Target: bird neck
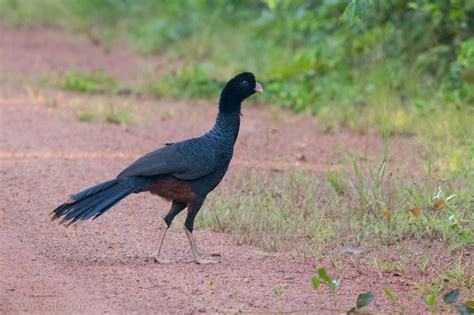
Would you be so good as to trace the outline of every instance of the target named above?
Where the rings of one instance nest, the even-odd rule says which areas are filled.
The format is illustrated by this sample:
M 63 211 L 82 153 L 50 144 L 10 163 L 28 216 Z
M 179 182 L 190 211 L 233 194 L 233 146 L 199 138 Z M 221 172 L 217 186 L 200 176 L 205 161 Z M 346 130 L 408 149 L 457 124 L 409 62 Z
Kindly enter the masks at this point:
M 230 111 L 225 111 L 219 110 L 214 127 L 210 130 L 209 135 L 213 140 L 223 144 L 231 145 L 232 146 L 234 145 L 238 135 L 240 126 L 240 106 L 238 106 L 238 110 Z
M 237 111 L 239 113 L 240 113 L 242 100 L 237 96 L 232 93 L 229 92 L 228 89 L 224 88 L 224 89 L 220 96 L 219 103 L 219 113 L 220 113 L 224 112 L 229 113 Z

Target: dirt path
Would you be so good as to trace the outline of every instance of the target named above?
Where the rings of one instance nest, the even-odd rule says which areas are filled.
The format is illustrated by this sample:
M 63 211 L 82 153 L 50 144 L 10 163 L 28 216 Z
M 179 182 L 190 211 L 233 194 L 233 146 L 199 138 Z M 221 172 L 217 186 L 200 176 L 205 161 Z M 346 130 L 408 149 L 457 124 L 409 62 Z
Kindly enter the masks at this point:
M 58 99 L 59 106 L 50 107 L 20 86 L 12 83 L 47 73 L 59 73 L 73 69 L 88 70 L 102 69 L 125 81 L 135 79 L 147 65 L 161 62 L 158 58 L 144 59 L 119 46 L 107 54 L 83 38 L 47 30 L 15 30 L 0 25 L 0 114 L 1 122 L 0 145 L 0 184 L 2 192 L 0 205 L 0 312 L 33 311 L 40 314 L 46 311 L 97 313 L 110 312 L 169 313 L 232 312 L 243 311 L 258 312 L 304 310 L 308 313 L 324 313 L 311 285 L 310 278 L 317 266 L 331 266 L 328 258 L 299 258 L 283 253 L 268 254 L 250 246 L 238 246 L 229 235 L 207 231 L 196 231 L 201 251 L 207 255 L 213 254 L 221 263 L 204 267 L 186 263 L 191 254 L 182 227 L 175 225 L 165 241 L 164 256 L 177 262 L 170 265 L 154 264 L 149 258 L 155 233 L 160 219 L 168 210 L 168 205 L 158 198 L 143 194 L 129 197 L 99 220 L 82 224 L 66 229 L 50 222 L 47 213 L 64 200 L 69 194 L 89 185 L 112 177 L 137 156 L 165 143 L 198 134 L 212 126 L 216 106 L 208 102 L 180 102 L 132 99 L 142 115 L 148 116 L 144 124 L 136 124 L 127 129 L 111 124 L 79 123 L 64 104 L 71 98 L 88 98 L 46 89 L 37 92 Z M 371 161 L 382 149 L 382 140 L 375 135 L 358 136 L 347 132 L 324 134 L 314 120 L 280 111 L 277 118 L 273 112 L 255 106 L 245 108 L 241 132 L 230 174 L 239 168 L 260 167 L 283 170 L 299 167 L 319 174 L 330 169 L 337 169 L 345 159 L 346 151 L 356 152 Z M 349 309 L 358 293 L 369 289 L 382 292 L 382 286 L 372 272 L 358 270 L 355 266 L 346 273 L 346 279 L 357 280 L 354 285 L 342 289 L 338 296 L 338 307 Z M 395 139 L 395 164 L 413 163 L 404 158 L 420 150 L 408 139 Z M 374 309 L 392 309 L 388 300 L 381 298 L 374 303 Z M 395 289 L 403 295 L 406 284 L 394 278 Z M 164 110 L 173 113 L 165 116 L 158 114 Z M 329 300 L 329 291 L 319 295 Z M 186 115 L 186 123 L 182 122 L 182 115 Z

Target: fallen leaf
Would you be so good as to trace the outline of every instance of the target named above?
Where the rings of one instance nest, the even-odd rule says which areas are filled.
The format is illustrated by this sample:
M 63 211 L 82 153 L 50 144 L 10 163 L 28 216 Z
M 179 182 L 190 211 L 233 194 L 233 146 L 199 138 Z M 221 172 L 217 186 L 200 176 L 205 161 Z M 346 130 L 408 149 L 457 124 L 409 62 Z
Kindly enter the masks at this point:
M 442 210 L 445 206 L 445 203 L 443 199 L 437 199 L 434 203 L 432 207 L 433 207 L 433 209 L 438 211 Z
M 358 296 L 356 304 L 356 308 L 359 309 L 368 305 L 371 304 L 374 299 L 374 296 L 372 292 L 368 291 L 368 292 L 363 293 Z
M 444 295 L 443 299 L 446 305 L 447 304 L 451 304 L 455 303 L 458 299 L 460 294 L 459 290 L 454 290 L 449 292 Z
M 416 207 L 414 208 L 413 208 L 409 210 L 412 215 L 416 217 L 420 217 L 421 215 L 421 209 L 417 207 Z
M 32 89 L 28 87 L 26 89 L 31 102 L 35 104 L 43 103 L 45 100 L 44 96 L 38 93 L 37 93 Z
M 388 210 L 382 212 L 384 218 L 388 219 L 389 218 L 393 215 L 392 211 Z

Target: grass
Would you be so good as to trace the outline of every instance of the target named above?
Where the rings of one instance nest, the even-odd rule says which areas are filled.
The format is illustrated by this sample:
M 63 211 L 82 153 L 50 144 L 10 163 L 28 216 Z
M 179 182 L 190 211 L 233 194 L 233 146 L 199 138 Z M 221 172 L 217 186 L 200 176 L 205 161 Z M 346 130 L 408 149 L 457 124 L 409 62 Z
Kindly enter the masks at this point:
M 134 107 L 126 103 L 118 103 L 114 102 L 111 104 L 102 100 L 97 100 L 85 102 L 81 100 L 72 102 L 70 105 L 74 110 L 75 117 L 82 122 L 106 122 L 120 125 L 127 128 L 135 119 L 135 114 Z
M 440 278 L 443 282 L 450 283 L 458 287 L 467 287 L 473 289 L 474 287 L 474 275 L 468 271 L 466 271 L 466 268 L 460 259 L 456 259 L 454 266 L 450 270 L 446 270 L 442 272 Z
M 376 241 L 385 244 L 390 244 L 406 238 L 418 240 L 441 240 L 450 245 L 452 250 L 459 249 L 474 245 L 472 234 L 474 218 L 470 207 L 474 196 L 468 188 L 472 183 L 461 181 L 445 186 L 436 187 L 428 175 L 415 184 L 408 180 L 386 176 L 386 156 L 375 169 L 368 167 L 367 171 L 363 171 L 359 161 L 352 159 L 352 174 L 341 172 L 335 185 L 334 174 L 323 180 L 318 176 L 299 171 L 281 174 L 254 171 L 239 176 L 237 188 L 224 187 L 218 196 L 211 201 L 197 220 L 198 225 L 233 234 L 239 242 L 256 245 L 269 251 L 293 249 L 302 252 L 308 251 L 315 252 L 318 246 L 328 242 L 355 241 L 359 244 Z M 412 210 L 417 207 L 420 213 Z M 440 203 L 445 206 L 436 208 Z
M 252 170 L 237 176 L 232 186 L 224 186 L 197 218 L 197 225 L 232 234 L 239 243 L 256 245 L 266 251 L 289 251 L 297 255 L 315 257 L 320 261 L 326 261 L 335 274 L 335 279 L 344 279 L 349 269 L 362 275 L 372 271 L 383 281 L 394 275 L 408 282 L 414 281 L 419 291 L 408 298 L 414 298 L 430 312 L 445 312 L 459 307 L 468 308 L 474 287 L 472 264 L 467 255 L 474 248 L 474 224 L 472 178 L 461 176 L 445 181 L 433 176 L 433 168 L 428 157 L 426 164 L 426 175 L 413 179 L 402 176 L 390 167 L 390 144 L 386 128 L 385 149 L 378 161 L 364 161 L 349 154 L 347 166 L 338 172 L 331 172 L 324 176 L 296 170 L 282 173 Z M 445 252 L 441 254 L 454 258 L 440 262 L 438 257 L 426 256 L 426 245 L 444 243 Z M 384 293 L 397 310 L 404 314 L 406 300 L 397 297 L 386 283 Z M 453 290 L 459 290 L 464 298 L 452 306 L 442 301 L 442 293 L 446 295 Z M 368 253 L 349 255 L 341 253 L 341 244 L 353 244 L 362 249 L 371 249 Z M 337 287 L 332 280 L 327 282 L 332 294 L 332 307 L 337 310 Z M 313 286 L 317 289 L 322 280 L 313 276 Z M 422 249 L 411 246 L 419 242 L 425 244 Z M 351 283 L 343 280 L 341 286 L 351 286 Z M 318 300 L 317 305 L 324 305 Z
M 116 90 L 118 85 L 116 79 L 112 76 L 108 74 L 101 72 L 92 72 L 88 73 L 78 72 L 69 72 L 64 75 L 64 80 L 62 86 L 63 89 L 67 91 L 72 91 L 84 93 L 110 93 Z
M 237 175 L 232 185 L 221 187 L 219 193 L 209 200 L 196 220 L 196 225 L 232 234 L 239 243 L 256 245 L 266 251 L 285 251 L 297 255 L 316 257 L 316 261 L 325 261 L 335 275 L 334 279 L 344 279 L 326 281 L 332 294 L 332 308 L 336 311 L 340 302 L 337 298 L 338 287 L 350 287 L 353 280 L 349 275 L 358 271 L 360 275 L 377 274 L 381 282 L 400 277 L 406 285 L 414 282 L 418 292 L 402 299 L 386 284 L 384 290 L 386 296 L 400 313 L 405 313 L 405 298 L 418 301 L 419 305 L 431 312 L 444 312 L 460 307 L 468 307 L 474 287 L 474 276 L 469 256 L 474 246 L 473 231 L 474 214 L 472 210 L 473 190 L 467 190 L 469 180 L 439 183 L 428 173 L 414 184 L 411 179 L 388 176 L 392 171 L 388 164 L 389 156 L 385 155 L 377 163 L 361 161 L 353 157 L 348 157 L 348 168 L 339 172 L 323 176 L 297 170 L 283 173 L 253 170 Z M 452 306 L 442 301 L 442 294 L 448 294 L 452 290 L 459 290 L 464 298 Z M 367 253 L 348 255 L 341 252 L 342 244 L 353 244 L 360 248 L 369 249 Z M 444 244 L 441 251 L 428 252 L 427 248 L 439 243 Z M 321 278 L 312 277 L 313 286 L 318 289 Z M 323 304 L 319 299 L 316 304 L 321 307 L 331 305 L 330 300 Z M 421 249 L 412 245 L 423 244 Z M 444 256 L 442 262 L 437 254 Z
M 383 278 L 383 274 L 384 272 L 388 272 L 393 273 L 391 272 L 400 273 L 404 273 L 405 269 L 406 261 L 392 262 L 387 262 L 382 260 L 377 257 L 374 257 L 372 261 L 373 267 L 377 270 L 379 275 L 382 280 Z M 405 259 L 402 255 L 401 260 Z
M 125 89 L 119 89 L 119 84 L 117 79 L 111 75 L 102 71 L 86 72 L 71 71 L 61 75 L 49 75 L 42 78 L 43 84 L 57 86 L 66 91 L 92 95 L 95 94 L 105 94 L 111 97 L 117 95 L 121 95 Z M 105 98 L 90 99 L 86 102 L 81 99 L 77 99 L 70 104 L 74 109 L 75 118 L 82 122 L 105 122 L 119 125 L 126 127 L 133 123 L 136 117 L 135 108 L 130 104 L 122 101 L 116 97 L 110 100 Z
M 426 275 L 427 269 L 429 268 L 432 258 L 429 256 L 423 256 L 425 257 L 421 257 L 416 260 L 416 264 L 419 271 L 422 276 Z

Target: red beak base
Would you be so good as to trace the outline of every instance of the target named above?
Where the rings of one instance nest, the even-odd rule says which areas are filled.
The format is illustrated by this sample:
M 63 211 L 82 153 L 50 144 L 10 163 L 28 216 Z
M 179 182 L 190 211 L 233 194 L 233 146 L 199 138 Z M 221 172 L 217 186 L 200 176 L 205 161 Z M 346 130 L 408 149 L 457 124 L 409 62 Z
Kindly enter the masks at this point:
M 262 93 L 263 93 L 263 88 L 261 84 L 257 82 L 256 81 L 255 92 Z

